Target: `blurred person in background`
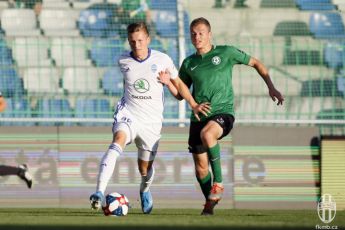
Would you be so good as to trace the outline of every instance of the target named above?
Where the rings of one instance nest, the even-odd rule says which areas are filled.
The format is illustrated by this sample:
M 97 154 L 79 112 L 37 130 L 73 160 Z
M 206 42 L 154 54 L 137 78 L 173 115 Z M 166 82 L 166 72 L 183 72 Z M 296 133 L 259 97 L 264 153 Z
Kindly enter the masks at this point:
M 28 168 L 26 164 L 22 164 L 17 167 L 4 165 L 0 165 L 0 176 L 4 176 L 15 175 L 17 176 L 24 181 L 25 181 L 29 189 L 30 188 L 32 187 L 32 177 L 28 170 Z M 3 96 L 2 97 L 2 92 L 0 92 L 0 112 L 1 112 L 5 111 L 7 104 L 6 106 L 6 102 Z

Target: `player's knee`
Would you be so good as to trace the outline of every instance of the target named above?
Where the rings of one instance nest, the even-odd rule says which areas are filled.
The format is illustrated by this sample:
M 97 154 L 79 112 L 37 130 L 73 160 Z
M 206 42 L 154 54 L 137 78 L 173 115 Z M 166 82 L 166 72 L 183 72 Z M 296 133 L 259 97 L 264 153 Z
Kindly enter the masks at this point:
M 214 143 L 214 139 L 215 139 L 213 134 L 212 133 L 207 131 L 208 130 L 202 130 L 200 136 L 202 141 L 204 145 L 209 146 L 213 141 Z

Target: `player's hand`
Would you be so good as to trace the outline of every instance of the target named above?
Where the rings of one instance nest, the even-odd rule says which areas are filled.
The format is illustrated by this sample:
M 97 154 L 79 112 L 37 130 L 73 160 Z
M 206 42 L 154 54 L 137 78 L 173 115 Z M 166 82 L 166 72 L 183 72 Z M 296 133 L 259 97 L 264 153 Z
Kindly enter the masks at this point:
M 196 117 L 199 122 L 200 120 L 199 113 L 200 113 L 207 117 L 208 115 L 209 112 L 210 114 L 211 107 L 209 102 L 205 102 L 203 103 L 195 105 L 197 106 L 192 107 L 193 112 L 195 117 Z
M 270 90 L 269 89 L 269 94 L 273 101 L 274 101 L 278 100 L 277 105 L 282 105 L 284 100 L 284 98 L 280 92 L 274 88 Z
M 165 71 L 161 71 L 159 72 L 159 76 L 157 78 L 159 83 L 162 83 L 164 85 L 169 85 L 171 76 L 169 71 L 166 69 Z

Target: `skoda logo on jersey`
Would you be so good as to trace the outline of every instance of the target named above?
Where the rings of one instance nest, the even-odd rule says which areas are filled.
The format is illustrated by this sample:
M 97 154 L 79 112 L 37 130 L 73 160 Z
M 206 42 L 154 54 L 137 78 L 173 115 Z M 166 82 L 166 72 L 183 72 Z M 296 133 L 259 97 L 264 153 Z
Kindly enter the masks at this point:
M 134 87 L 136 91 L 140 93 L 144 93 L 148 91 L 149 91 L 150 86 L 148 81 L 144 79 L 139 79 L 134 82 Z
M 156 64 L 154 64 L 151 66 L 151 70 L 154 74 L 156 72 L 158 68 Z
M 212 63 L 215 65 L 219 65 L 221 62 L 221 58 L 217 56 L 214 56 L 212 59 Z

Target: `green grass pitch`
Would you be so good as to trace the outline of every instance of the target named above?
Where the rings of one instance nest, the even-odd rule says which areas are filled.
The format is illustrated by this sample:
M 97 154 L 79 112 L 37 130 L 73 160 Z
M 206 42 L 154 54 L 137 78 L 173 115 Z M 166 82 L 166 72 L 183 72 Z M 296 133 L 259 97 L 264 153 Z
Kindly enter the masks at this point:
M 345 211 L 338 211 L 334 220 L 329 224 L 322 223 L 319 219 L 316 210 L 249 210 L 217 209 L 214 216 L 200 216 L 200 210 L 194 209 L 154 209 L 151 215 L 143 215 L 139 209 L 130 209 L 129 215 L 122 217 L 106 217 L 100 212 L 94 212 L 88 209 L 40 208 L 0 208 L 0 230 L 21 229 L 45 229 L 49 230 L 56 229 L 69 229 L 86 230 L 91 229 L 108 230 L 129 229 L 144 230 L 148 229 L 153 230 L 160 229 L 164 230 L 177 229 L 280 229 L 317 229 L 317 225 L 321 227 L 327 225 L 331 227 L 330 229 L 345 229 Z

